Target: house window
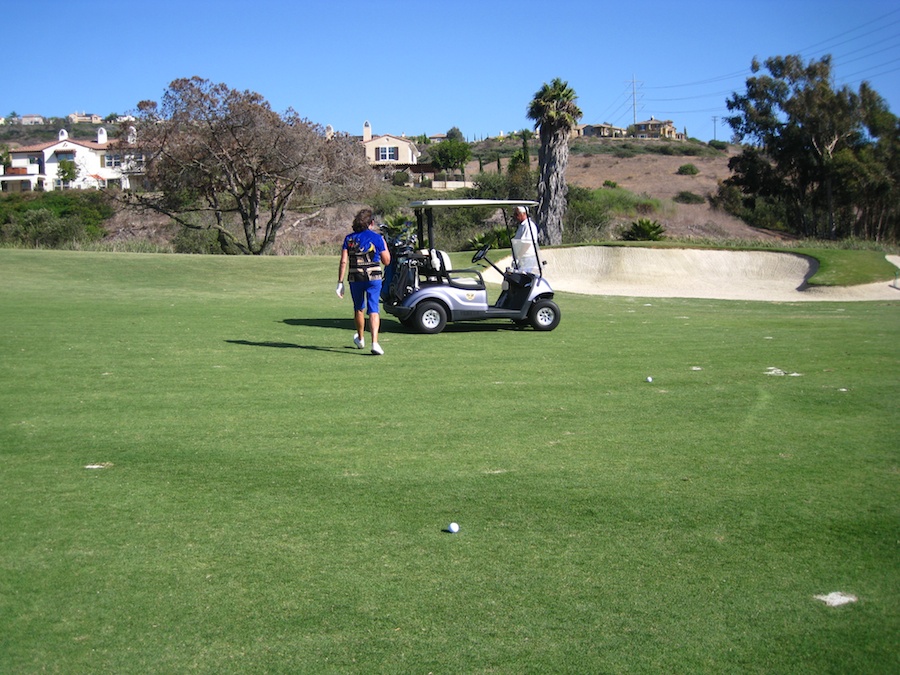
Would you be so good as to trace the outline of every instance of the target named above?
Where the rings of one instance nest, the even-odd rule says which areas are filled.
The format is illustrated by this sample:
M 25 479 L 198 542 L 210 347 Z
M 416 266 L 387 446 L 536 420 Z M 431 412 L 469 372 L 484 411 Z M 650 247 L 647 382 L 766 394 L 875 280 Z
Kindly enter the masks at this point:
M 105 166 L 111 168 L 116 168 L 121 166 L 122 162 L 121 155 L 117 154 L 106 154 L 105 157 Z
M 377 161 L 397 161 L 399 157 L 399 148 L 395 146 L 391 147 L 381 147 L 377 148 L 378 154 Z
M 145 167 L 145 156 L 141 153 L 136 155 L 131 155 L 126 157 L 124 165 L 126 171 L 133 172 L 142 172 Z
M 57 152 L 56 155 L 57 161 L 70 161 L 74 162 L 75 158 L 75 152 Z

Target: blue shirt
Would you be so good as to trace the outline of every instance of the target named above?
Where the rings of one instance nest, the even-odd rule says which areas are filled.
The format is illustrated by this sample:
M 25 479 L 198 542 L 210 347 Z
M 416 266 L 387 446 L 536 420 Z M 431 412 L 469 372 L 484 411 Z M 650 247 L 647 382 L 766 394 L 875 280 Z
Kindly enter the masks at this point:
M 368 229 L 361 232 L 354 232 L 346 236 L 343 243 L 342 249 L 348 251 L 349 265 L 349 281 L 354 282 L 366 279 L 380 281 L 380 253 L 386 250 L 385 242 L 382 236 Z M 373 274 L 366 274 L 367 268 Z
M 387 249 L 382 235 L 368 229 L 361 232 L 354 232 L 346 236 L 342 245 L 342 249 L 353 252 L 354 247 L 359 253 L 369 257 L 369 262 L 380 262 L 380 253 Z

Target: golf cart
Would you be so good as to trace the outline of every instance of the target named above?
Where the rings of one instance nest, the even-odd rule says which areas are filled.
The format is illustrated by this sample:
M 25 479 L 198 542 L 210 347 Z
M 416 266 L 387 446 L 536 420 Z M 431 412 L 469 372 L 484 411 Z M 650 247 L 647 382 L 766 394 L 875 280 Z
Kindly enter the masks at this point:
M 528 209 L 536 205 L 533 201 L 513 200 L 457 199 L 416 201 L 409 203 L 416 216 L 415 233 L 411 228 L 388 241 L 392 262 L 385 271 L 382 299 L 385 311 L 397 317 L 405 325 L 429 334 L 440 333 L 449 322 L 508 319 L 522 326 L 531 325 L 535 330 L 552 331 L 560 322 L 560 309 L 553 300 L 554 292 L 543 276 L 543 266 L 537 254 L 537 232 L 530 232 L 530 237 L 514 239 L 511 233 L 513 266 L 502 271 L 486 257 L 491 245 L 483 246 L 472 258 L 472 264 L 485 262 L 502 276 L 502 290 L 495 304 L 488 304 L 487 289 L 480 270 L 476 268 L 452 269 L 449 256 L 437 247 L 434 236 L 435 213 L 450 208 L 493 207 L 510 210 L 518 206 Z M 510 226 L 508 214 L 503 211 L 508 233 Z M 527 258 L 531 266 L 526 268 L 522 262 Z M 533 230 L 533 220 L 527 221 Z

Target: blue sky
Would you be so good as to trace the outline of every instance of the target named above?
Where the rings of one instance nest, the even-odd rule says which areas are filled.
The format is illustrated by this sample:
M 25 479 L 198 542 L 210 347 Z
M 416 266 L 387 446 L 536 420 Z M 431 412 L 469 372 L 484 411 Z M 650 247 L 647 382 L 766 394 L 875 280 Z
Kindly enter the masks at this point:
M 0 73 L 0 112 L 64 117 L 75 110 L 103 115 L 129 112 L 143 99 L 159 100 L 171 80 L 195 75 L 262 94 L 278 112 L 292 107 L 312 121 L 358 135 L 367 119 L 375 134 L 435 134 L 456 126 L 471 140 L 532 127 L 524 112 L 540 85 L 560 76 L 577 92 L 584 123 L 608 122 L 621 126 L 652 117 L 673 120 L 677 128 L 703 140 L 729 138 L 731 132 L 721 121 L 729 93 L 743 90 L 752 58 L 798 53 L 807 59 L 833 55 L 836 84 L 857 87 L 864 78 L 886 99 L 893 113 L 900 114 L 900 9 L 895 0 L 755 0 L 605 2 L 601 0 L 457 0 L 451 3 L 401 0 L 159 0 L 121 5 L 74 5 L 68 0 L 43 0 L 37 4 L 1 0 L 7 65 Z

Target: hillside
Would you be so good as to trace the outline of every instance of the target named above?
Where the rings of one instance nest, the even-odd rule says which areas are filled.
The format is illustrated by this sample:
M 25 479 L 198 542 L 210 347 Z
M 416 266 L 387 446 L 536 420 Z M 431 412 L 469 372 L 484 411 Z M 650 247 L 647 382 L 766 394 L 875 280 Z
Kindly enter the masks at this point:
M 607 180 L 635 194 L 646 195 L 664 202 L 664 212 L 650 216 L 664 225 L 669 236 L 683 238 L 763 240 L 779 239 L 781 235 L 756 229 L 725 213 L 711 209 L 708 204 L 682 204 L 671 201 L 679 192 L 686 191 L 705 197 L 715 192 L 719 181 L 729 177 L 728 161 L 735 151 L 715 153 L 710 156 L 692 156 L 646 153 L 622 158 L 611 153 L 586 153 L 573 150 L 570 154 L 566 177 L 569 184 L 592 189 L 602 188 Z M 678 175 L 678 168 L 685 164 L 692 164 L 699 169 L 698 175 Z M 478 161 L 467 165 L 467 175 L 475 175 L 478 171 Z M 495 166 L 484 165 L 486 171 L 495 170 Z M 620 224 L 627 224 L 628 219 L 621 219 Z
M 716 151 L 703 144 L 691 146 L 675 143 L 668 149 L 675 152 L 689 151 L 697 154 L 661 154 L 657 152 L 643 152 L 643 144 L 649 149 L 661 149 L 657 141 L 612 141 L 597 139 L 579 139 L 571 145 L 567 177 L 569 184 L 592 189 L 602 188 L 607 180 L 637 195 L 645 195 L 663 202 L 663 211 L 649 216 L 661 222 L 669 236 L 681 238 L 762 240 L 775 239 L 778 235 L 757 230 L 726 214 L 712 209 L 706 204 L 682 204 L 671 201 L 679 192 L 686 191 L 705 197 L 715 191 L 718 183 L 729 175 L 728 166 L 729 153 Z M 281 252 L 307 252 L 332 246 L 342 238 L 354 207 L 327 210 L 312 221 L 291 216 L 280 237 L 279 248 Z M 171 239 L 174 229 L 166 226 L 166 219 L 141 217 L 131 213 L 121 213 L 109 223 L 112 241 L 139 239 L 161 244 Z M 508 140 L 498 146 L 495 140 L 474 145 L 474 153 L 484 158 L 500 156 L 503 169 L 519 145 Z M 12 147 L 44 139 L 41 128 L 20 127 L 7 132 L 6 143 Z M 678 168 L 687 162 L 699 168 L 698 175 L 678 175 Z M 466 175 L 473 178 L 479 171 L 479 161 L 473 160 L 466 167 Z M 497 170 L 496 159 L 483 161 L 484 170 L 489 173 Z M 634 217 L 624 216 L 613 224 L 612 232 L 620 225 L 626 226 Z M 532 166 L 536 166 L 537 146 L 535 138 L 531 144 Z M 95 128 L 79 129 L 77 137 L 86 137 Z M 622 152 L 623 146 L 630 148 L 630 153 Z
M 728 214 L 711 209 L 708 204 L 682 204 L 671 201 L 680 191 L 689 191 L 702 196 L 715 192 L 718 182 L 728 176 L 728 155 L 723 153 L 710 157 L 645 154 L 624 158 L 608 154 L 571 154 L 566 178 L 570 184 L 592 189 L 602 188 L 605 181 L 613 181 L 620 187 L 637 194 L 643 194 L 663 201 L 663 212 L 649 216 L 663 224 L 669 237 L 711 240 L 777 240 L 781 235 L 755 229 Z M 320 252 L 336 246 L 344 236 L 357 206 L 346 205 L 325 212 L 313 220 L 301 220 L 295 216 L 287 219 L 287 224 L 279 235 L 278 252 Z M 171 235 L 160 236 L 159 222 L 150 225 L 131 214 L 122 213 L 114 219 L 112 239 L 149 238 L 159 242 Z M 677 168 L 686 163 L 694 164 L 700 171 L 697 175 L 678 175 Z M 467 165 L 467 176 L 475 176 L 478 172 L 478 161 Z M 612 226 L 628 225 L 633 218 L 623 217 Z M 485 171 L 497 170 L 494 164 L 485 166 Z M 500 160 L 504 168 L 507 160 Z

